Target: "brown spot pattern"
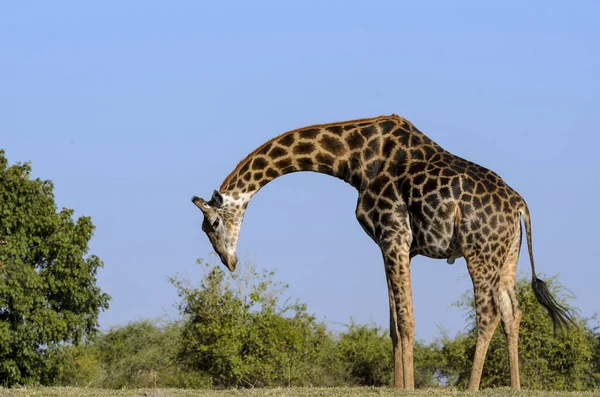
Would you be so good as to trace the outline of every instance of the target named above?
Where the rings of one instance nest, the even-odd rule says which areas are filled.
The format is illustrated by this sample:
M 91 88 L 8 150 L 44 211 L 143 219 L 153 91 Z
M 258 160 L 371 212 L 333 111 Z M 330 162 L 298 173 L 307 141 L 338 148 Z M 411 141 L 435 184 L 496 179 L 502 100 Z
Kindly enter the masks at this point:
M 518 256 L 521 211 L 527 208 L 523 199 L 494 172 L 446 151 L 403 118 L 394 115 L 375 118 L 312 126 L 289 132 L 275 138 L 247 156 L 224 181 L 221 190 L 239 198 L 242 193 L 253 192 L 279 176 L 296 171 L 315 171 L 333 175 L 353 185 L 360 193 L 355 215 L 364 230 L 382 249 L 393 292 L 399 296 L 408 292 L 411 284 L 405 284 L 401 275 L 409 273 L 409 258 L 419 254 L 434 258 L 452 258 L 465 257 L 475 288 L 478 327 L 486 332 L 495 324 L 500 310 L 492 298 L 499 285 L 508 285 L 500 272 L 508 255 Z M 411 328 L 412 306 L 406 306 L 409 300 L 393 298 L 398 310 L 406 317 L 404 326 Z

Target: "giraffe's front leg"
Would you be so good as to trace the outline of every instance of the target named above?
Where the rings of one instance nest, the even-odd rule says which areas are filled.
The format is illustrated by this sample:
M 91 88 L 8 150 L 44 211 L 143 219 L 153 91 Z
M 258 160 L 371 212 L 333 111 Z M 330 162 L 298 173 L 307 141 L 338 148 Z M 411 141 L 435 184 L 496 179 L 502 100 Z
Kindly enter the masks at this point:
M 404 389 L 409 390 L 414 390 L 413 348 L 414 344 L 414 317 L 412 299 L 412 292 L 410 272 L 410 250 L 412 239 L 409 216 L 405 205 L 399 205 L 395 212 L 382 212 L 373 230 L 375 236 L 382 251 L 388 285 L 391 290 L 390 297 L 394 301 L 397 327 L 399 331 Z
M 400 389 L 404 389 L 404 379 L 402 357 L 402 349 L 398 326 L 396 305 L 395 301 L 394 294 L 390 280 L 386 271 L 386 276 L 388 288 L 390 315 L 390 323 L 389 327 L 390 337 L 392 341 L 394 362 L 394 387 Z
M 382 249 L 386 269 L 386 273 L 391 285 L 396 309 L 402 359 L 402 367 L 404 382 L 404 389 L 409 390 L 414 390 L 414 369 L 413 364 L 414 358 L 413 354 L 414 338 L 414 319 L 412 299 L 412 292 L 410 274 L 410 268 L 409 245 L 405 243 L 398 243 Z M 387 244 L 381 244 L 385 247 Z
M 387 209 L 380 212 L 374 205 L 376 195 L 368 191 L 364 191 L 357 202 L 356 216 L 364 231 L 378 244 L 382 251 L 384 261 L 390 306 L 390 335 L 393 343 L 394 359 L 394 385 L 398 388 L 414 390 L 413 350 L 414 334 L 414 325 L 410 276 L 410 257 L 409 253 L 412 240 L 409 218 L 405 203 L 399 203 L 394 210 Z

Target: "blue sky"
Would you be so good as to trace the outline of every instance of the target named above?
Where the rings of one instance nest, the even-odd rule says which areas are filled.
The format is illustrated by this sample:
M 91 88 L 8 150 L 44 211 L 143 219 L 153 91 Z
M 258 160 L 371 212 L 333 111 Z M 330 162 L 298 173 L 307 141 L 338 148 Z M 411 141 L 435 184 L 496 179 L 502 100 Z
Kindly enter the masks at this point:
M 600 277 L 598 188 L 598 111 L 600 103 L 600 3 L 592 1 L 458 2 L 341 1 L 263 2 L 130 1 L 78 2 L 16 2 L 0 4 L 0 144 L 11 162 L 31 161 L 35 176 L 54 181 L 57 204 L 91 217 L 98 228 L 89 248 L 105 262 L 98 276 L 100 287 L 112 296 L 110 309 L 100 315 L 102 329 L 137 319 L 176 313 L 177 294 L 166 278 L 175 275 L 198 280 L 202 273 L 194 259 L 210 257 L 211 246 L 201 230 L 201 213 L 189 202 L 192 195 L 208 196 L 247 153 L 277 134 L 306 125 L 395 113 L 402 115 L 446 149 L 496 171 L 527 200 L 532 214 L 534 247 L 538 274 L 558 277 L 577 297 L 572 303 L 587 317 L 598 309 L 597 281 Z M 357 191 L 337 179 L 313 173 L 298 173 L 278 179 L 261 190 L 250 203 L 240 237 L 238 255 L 252 257 L 259 269 L 275 269 L 278 279 L 290 284 L 289 295 L 307 303 L 310 311 L 336 329 L 351 320 L 388 325 L 387 294 L 381 254 L 353 217 Z M 449 306 L 471 286 L 463 259 L 450 266 L 445 261 L 416 257 L 411 265 L 417 337 L 429 340 L 443 327 L 453 332 L 464 328 L 465 315 Z M 530 278 L 529 262 L 523 249 L 518 273 Z

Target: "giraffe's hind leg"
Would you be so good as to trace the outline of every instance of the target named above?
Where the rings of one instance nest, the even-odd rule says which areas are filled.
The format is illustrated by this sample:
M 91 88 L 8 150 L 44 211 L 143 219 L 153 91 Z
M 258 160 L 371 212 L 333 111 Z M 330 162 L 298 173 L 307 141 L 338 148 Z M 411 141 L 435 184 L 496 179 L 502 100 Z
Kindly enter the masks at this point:
M 474 260 L 468 262 L 469 272 L 473 282 L 476 314 L 477 332 L 477 339 L 475 352 L 468 386 L 469 390 L 475 391 L 479 389 L 480 382 L 484 363 L 491 340 L 500 320 L 500 315 L 497 305 L 497 282 L 498 278 L 481 277 L 482 268 L 498 268 L 495 264 L 484 263 Z
M 520 248 L 521 237 L 520 233 L 515 233 L 515 237 L 505 261 L 500 271 L 499 292 L 499 307 L 508 349 L 511 387 L 515 389 L 520 389 L 519 361 L 518 360 L 518 335 L 521 316 L 522 315 L 516 293 L 516 271 Z

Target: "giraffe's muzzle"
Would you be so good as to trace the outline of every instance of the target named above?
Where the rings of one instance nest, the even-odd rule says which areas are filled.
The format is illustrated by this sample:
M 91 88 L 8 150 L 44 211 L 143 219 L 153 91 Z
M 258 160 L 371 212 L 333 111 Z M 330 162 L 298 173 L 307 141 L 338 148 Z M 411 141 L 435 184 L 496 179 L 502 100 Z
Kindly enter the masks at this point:
M 237 263 L 237 257 L 238 256 L 234 255 L 231 257 L 221 257 L 221 260 L 223 263 L 230 271 L 231 272 L 235 271 Z

